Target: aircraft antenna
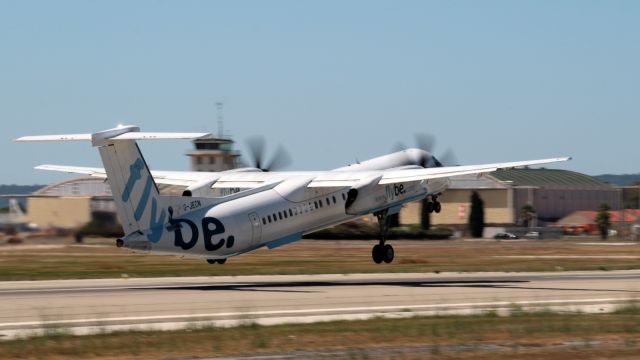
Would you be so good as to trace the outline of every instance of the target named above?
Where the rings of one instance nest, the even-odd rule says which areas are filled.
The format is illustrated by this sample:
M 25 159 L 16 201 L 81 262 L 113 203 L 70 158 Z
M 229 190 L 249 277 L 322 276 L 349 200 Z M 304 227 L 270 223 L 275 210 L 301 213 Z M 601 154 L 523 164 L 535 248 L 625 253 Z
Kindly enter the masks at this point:
M 224 126 L 223 107 L 223 103 L 221 102 L 216 102 L 217 116 L 216 114 L 217 119 L 218 131 L 218 135 L 217 133 L 218 138 L 223 138 L 224 136 Z

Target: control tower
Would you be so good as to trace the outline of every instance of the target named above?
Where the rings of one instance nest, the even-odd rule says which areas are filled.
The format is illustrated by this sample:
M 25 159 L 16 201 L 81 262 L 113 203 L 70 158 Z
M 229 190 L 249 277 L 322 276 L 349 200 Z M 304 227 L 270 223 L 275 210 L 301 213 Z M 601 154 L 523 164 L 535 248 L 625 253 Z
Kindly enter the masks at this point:
M 233 150 L 233 140 L 226 138 L 208 137 L 197 139 L 193 141 L 195 149 L 188 152 L 187 154 L 190 158 L 191 167 L 192 171 L 207 172 L 218 172 L 233 169 L 237 167 L 237 159 L 240 155 L 238 151 Z
M 241 154 L 233 149 L 234 141 L 229 138 L 224 136 L 223 102 L 216 102 L 217 114 L 218 132 L 217 137 L 211 136 L 194 140 L 193 142 L 195 150 L 189 151 L 187 154 L 190 158 L 191 167 L 192 171 L 207 172 L 216 172 L 228 170 L 236 168 L 239 165 L 237 159 Z

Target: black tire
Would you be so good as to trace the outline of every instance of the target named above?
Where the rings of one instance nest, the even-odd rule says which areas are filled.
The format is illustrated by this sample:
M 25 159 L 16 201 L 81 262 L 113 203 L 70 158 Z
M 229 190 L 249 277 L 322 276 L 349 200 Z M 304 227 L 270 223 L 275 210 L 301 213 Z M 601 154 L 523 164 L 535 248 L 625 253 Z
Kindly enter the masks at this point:
M 393 261 L 394 257 L 394 250 L 392 246 L 388 244 L 387 244 L 382 248 L 383 260 L 386 263 L 390 263 Z
M 441 203 L 439 202 L 435 202 L 433 205 L 434 212 L 436 213 L 440 213 L 442 208 Z
M 219 264 L 223 264 L 228 260 L 225 258 L 223 259 L 218 259 L 215 261 Z
M 217 260 L 213 259 L 207 259 L 206 261 L 208 262 L 206 263 L 213 264 L 217 263 Z
M 375 263 L 378 264 L 382 263 L 383 260 L 382 247 L 380 244 L 377 244 L 373 247 L 372 252 L 372 258 Z

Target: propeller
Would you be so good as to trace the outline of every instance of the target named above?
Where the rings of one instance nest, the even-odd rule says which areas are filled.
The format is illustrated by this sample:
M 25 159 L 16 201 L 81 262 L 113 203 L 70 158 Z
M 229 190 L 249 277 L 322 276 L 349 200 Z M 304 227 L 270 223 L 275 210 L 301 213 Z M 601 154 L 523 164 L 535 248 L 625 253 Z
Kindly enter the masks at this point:
M 454 152 L 451 148 L 447 148 L 447 150 L 438 157 L 426 157 L 422 159 L 419 165 L 423 167 L 431 166 L 435 165 L 436 167 L 447 166 L 453 166 L 460 165 Z M 436 138 L 432 135 L 424 133 L 419 133 L 414 136 L 418 148 L 432 154 L 436 143 Z M 404 144 L 398 143 L 395 147 L 396 151 L 406 150 L 407 148 Z M 429 160 L 433 160 L 432 164 Z
M 246 140 L 250 155 L 253 161 L 253 166 L 265 172 L 279 170 L 286 167 L 292 163 L 291 157 L 282 145 L 278 145 L 274 154 L 271 156 L 270 161 L 265 161 L 265 154 L 266 142 L 264 136 L 254 136 Z

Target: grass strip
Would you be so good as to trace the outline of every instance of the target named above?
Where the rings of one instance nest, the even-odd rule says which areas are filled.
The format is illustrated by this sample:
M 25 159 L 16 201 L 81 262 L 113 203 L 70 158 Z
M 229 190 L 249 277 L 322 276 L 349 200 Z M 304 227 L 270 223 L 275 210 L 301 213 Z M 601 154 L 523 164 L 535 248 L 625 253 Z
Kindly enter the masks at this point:
M 274 250 L 261 249 L 252 253 L 232 258 L 224 265 L 210 265 L 201 259 L 183 259 L 171 256 L 139 255 L 110 246 L 91 246 L 77 247 L 69 245 L 70 239 L 60 242 L 61 248 L 13 250 L 8 247 L 0 247 L 0 281 L 93 278 L 187 276 L 305 274 L 344 273 L 417 272 L 469 272 L 500 271 L 511 272 L 579 270 L 624 270 L 640 268 L 640 245 L 620 246 L 585 245 L 580 241 L 557 240 L 524 242 L 488 241 L 392 241 L 397 256 L 392 264 L 379 265 L 372 262 L 370 253 L 373 242 L 363 241 L 321 241 L 307 240 Z M 541 257 L 537 258 L 510 257 L 523 255 Z M 572 255 L 566 259 L 561 255 Z M 103 243 L 112 245 L 110 240 Z
M 472 355 L 478 359 L 506 359 L 517 354 L 518 358 L 564 359 L 568 356 L 586 358 L 634 358 L 640 349 L 640 306 L 635 302 L 609 314 L 564 314 L 547 311 L 524 312 L 515 307 L 509 316 L 499 316 L 495 313 L 464 316 L 440 316 L 399 319 L 374 319 L 363 321 L 342 321 L 321 323 L 263 326 L 250 323 L 235 328 L 195 327 L 180 331 L 156 332 L 132 331 L 86 336 L 68 336 L 63 328 L 52 329 L 46 336 L 21 340 L 0 341 L 0 354 L 3 359 L 53 359 L 178 358 L 205 357 L 305 351 L 318 351 L 318 357 L 326 350 L 345 349 L 344 358 L 426 358 L 444 355 L 448 358 L 463 358 Z

